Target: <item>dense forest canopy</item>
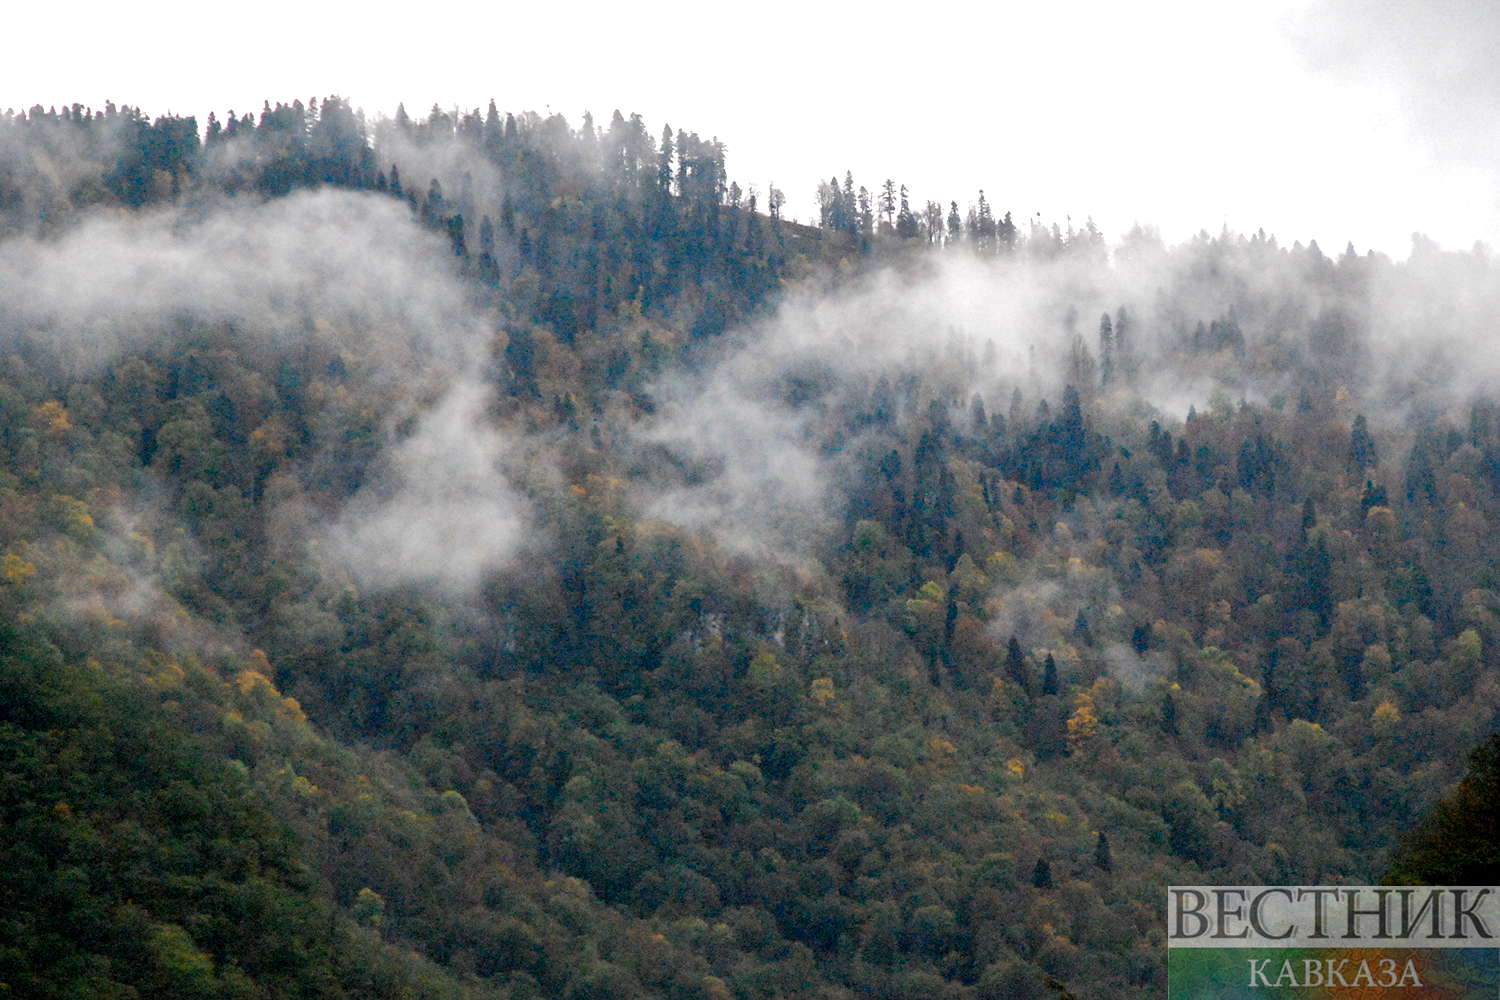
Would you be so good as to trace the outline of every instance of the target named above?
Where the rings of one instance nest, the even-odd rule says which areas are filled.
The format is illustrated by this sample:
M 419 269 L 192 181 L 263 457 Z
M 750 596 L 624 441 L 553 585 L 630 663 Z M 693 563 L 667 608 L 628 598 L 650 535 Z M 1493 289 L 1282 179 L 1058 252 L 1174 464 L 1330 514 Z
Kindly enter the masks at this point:
M 724 142 L 614 114 L 607 124 L 486 110 L 369 121 L 333 97 L 198 122 L 115 107 L 0 115 L 0 733 L 0 984 L 27 996 L 947 997 L 1143 996 L 1164 993 L 1163 888 L 1170 883 L 1363 883 L 1390 873 L 1481 871 L 1435 852 L 1433 832 L 1485 813 L 1494 750 L 1453 790 L 1500 714 L 1500 594 L 1493 527 L 1500 516 L 1500 356 L 1493 345 L 1500 275 L 1484 247 L 1453 254 L 1417 237 L 1407 261 L 1223 231 L 1171 247 L 1140 226 L 1112 245 L 1096 228 L 1017 223 L 994 196 L 921 204 L 894 180 L 861 187 L 849 173 L 820 183 L 817 228 L 780 218 L 784 196 L 731 181 Z

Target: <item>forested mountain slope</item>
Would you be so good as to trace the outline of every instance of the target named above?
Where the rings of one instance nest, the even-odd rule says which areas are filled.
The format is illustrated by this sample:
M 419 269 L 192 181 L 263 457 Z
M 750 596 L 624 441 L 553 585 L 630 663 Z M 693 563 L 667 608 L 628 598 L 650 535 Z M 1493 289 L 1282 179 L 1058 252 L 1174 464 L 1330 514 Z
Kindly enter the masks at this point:
M 25 995 L 976 996 L 1161 994 L 1164 885 L 1378 879 L 1401 835 L 1461 776 L 1466 755 L 1496 728 L 1500 586 L 1494 568 L 1500 433 L 1487 324 L 1500 293 L 1490 258 L 1417 244 L 1406 262 L 1222 233 L 1170 248 L 1139 228 L 1111 249 L 1095 230 L 1019 229 L 982 201 L 966 219 L 825 182 L 820 229 L 794 226 L 728 181 L 722 144 L 616 116 L 608 126 L 481 112 L 368 123 L 336 98 L 208 123 L 75 108 L 0 119 L 0 606 L 5 614 L 0 739 L 0 982 Z

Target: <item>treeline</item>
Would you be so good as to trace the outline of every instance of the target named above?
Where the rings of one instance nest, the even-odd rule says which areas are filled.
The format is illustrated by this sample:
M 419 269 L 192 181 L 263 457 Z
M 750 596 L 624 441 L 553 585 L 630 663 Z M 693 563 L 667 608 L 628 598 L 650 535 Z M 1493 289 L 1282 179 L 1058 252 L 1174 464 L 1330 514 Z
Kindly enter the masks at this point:
M 434 105 L 425 118 L 413 119 L 400 107 L 393 118 L 369 121 L 343 98 L 264 105 L 260 113 L 212 113 L 202 130 L 194 117 L 165 115 L 152 119 L 133 106 L 42 108 L 0 116 L 0 233 L 55 233 L 95 206 L 207 205 L 225 197 L 279 198 L 297 190 L 331 187 L 383 193 L 405 201 L 424 224 L 447 237 L 457 258 L 507 310 L 525 386 L 528 331 L 543 324 L 562 342 L 640 310 L 699 339 L 713 336 L 776 302 L 783 282 L 846 258 L 898 259 L 914 245 L 963 247 L 984 257 L 1024 253 L 1039 260 L 1072 253 L 1102 260 L 1106 243 L 1091 220 L 1080 230 L 998 216 L 982 190 L 963 217 L 957 202 L 914 207 L 904 188 L 887 179 L 879 193 L 854 188 L 852 175 L 819 184 L 820 230 L 787 223 L 781 216 L 786 196 L 771 183 L 764 192 L 743 189 L 728 176 L 724 143 L 666 125 L 656 140 L 640 116 L 615 112 L 603 127 L 586 114 L 576 129 L 560 114 L 501 113 L 493 100 L 486 109 L 448 112 Z
M 787 269 L 780 191 L 745 194 L 727 179 L 724 144 L 667 127 L 658 146 L 639 116 L 614 114 L 608 127 L 598 128 L 588 116 L 575 131 L 562 116 L 500 114 L 495 105 L 455 117 L 435 107 L 427 118 L 414 122 L 402 110 L 392 119 L 370 124 L 341 98 L 266 106 L 258 116 L 230 112 L 222 123 L 212 114 L 200 142 L 197 120 L 166 115 L 152 121 L 135 108 L 42 110 L 0 117 L 0 232 L 48 232 L 98 205 L 198 204 L 226 196 L 280 197 L 297 190 L 328 186 L 380 192 L 405 200 L 424 224 L 447 234 L 460 261 L 491 288 L 505 282 L 509 300 L 524 318 L 548 323 L 564 341 L 612 311 L 624 308 L 670 313 L 692 312 L 694 336 L 710 336 L 759 306 Z M 524 272 L 524 289 L 509 287 Z
M 852 172 L 846 172 L 842 185 L 835 176 L 817 186 L 820 226 L 826 230 L 859 235 L 859 246 L 868 254 L 874 235 L 949 247 L 965 244 L 980 256 L 1009 255 L 1024 247 L 1045 257 L 1070 249 L 1097 252 L 1104 249 L 1104 238 L 1090 219 L 1082 231 L 1074 231 L 1070 220 L 1065 233 L 1056 223 L 1049 230 L 1034 219 L 1029 223 L 1029 233 L 1023 233 L 1007 211 L 999 218 L 983 190 L 962 216 L 957 201 L 950 201 L 946 214 L 940 202 L 930 200 L 916 208 L 906 186 L 888 178 L 876 193 L 862 185 L 856 190 Z

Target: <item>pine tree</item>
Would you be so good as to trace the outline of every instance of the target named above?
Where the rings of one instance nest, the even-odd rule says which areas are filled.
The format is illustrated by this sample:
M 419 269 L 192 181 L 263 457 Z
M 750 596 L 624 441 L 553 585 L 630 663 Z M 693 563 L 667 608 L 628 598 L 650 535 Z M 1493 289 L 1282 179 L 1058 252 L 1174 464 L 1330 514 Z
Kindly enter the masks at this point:
M 817 193 L 820 213 L 820 227 L 837 231 L 843 229 L 843 215 L 842 202 L 836 176 L 832 176 L 828 182 L 820 182 Z
M 444 225 L 447 219 L 445 202 L 441 185 L 437 178 L 432 178 L 427 194 L 421 205 L 421 219 L 430 227 L 437 228 Z
M 1304 563 L 1305 584 L 1303 606 L 1317 614 L 1321 626 L 1327 627 L 1332 609 L 1332 596 L 1330 578 L 1332 560 L 1324 536 L 1320 534 L 1315 543 L 1307 552 L 1307 557 Z
M 898 237 L 905 239 L 910 239 L 919 235 L 919 225 L 918 220 L 913 214 L 910 208 L 907 188 L 903 184 L 900 188 L 899 203 L 899 212 L 896 218 L 895 226 Z
M 1112 322 L 1108 312 L 1104 312 L 1100 318 L 1099 335 L 1101 385 L 1107 386 L 1111 379 L 1114 368 L 1115 347 Z
M 1029 674 L 1017 635 L 1013 633 L 1009 640 L 1006 663 L 1008 673 L 1013 682 L 1019 685 L 1029 695 L 1031 691 L 1031 683 Z
M 1017 228 L 1008 210 L 998 225 L 997 232 L 998 244 L 997 249 L 1004 254 L 1013 252 L 1017 237 Z
M 446 222 L 446 229 L 450 240 L 450 244 L 456 257 L 464 258 L 468 255 L 465 233 L 465 226 L 462 214 L 456 214 Z
M 1349 466 L 1356 471 L 1377 468 L 1379 463 L 1376 447 L 1369 434 L 1366 418 L 1363 414 L 1358 414 L 1354 420 L 1351 433 L 1351 443 L 1349 455 Z
M 674 144 L 671 126 L 668 124 L 664 126 L 658 156 L 657 183 L 659 191 L 664 195 L 671 193 L 673 170 Z
M 979 253 L 991 253 L 994 249 L 995 223 L 990 205 L 982 188 L 978 194 L 978 201 L 974 216 L 972 228 L 972 235 L 975 248 Z
M 1098 831 L 1094 856 L 1094 864 L 1102 871 L 1109 872 L 1113 871 L 1113 864 L 1112 855 L 1108 839 L 1103 831 Z
M 498 161 L 501 155 L 504 145 L 504 124 L 499 115 L 497 105 L 492 98 L 489 102 L 482 130 L 482 144 L 488 156 L 493 160 Z

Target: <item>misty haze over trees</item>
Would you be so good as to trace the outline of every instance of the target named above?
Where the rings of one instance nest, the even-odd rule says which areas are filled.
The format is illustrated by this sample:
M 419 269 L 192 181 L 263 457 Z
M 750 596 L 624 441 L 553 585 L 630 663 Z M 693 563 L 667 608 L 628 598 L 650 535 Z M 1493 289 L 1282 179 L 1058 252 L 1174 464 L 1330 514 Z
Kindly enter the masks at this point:
M 835 174 L 817 184 L 818 226 L 782 219 L 783 192 L 731 180 L 725 144 L 615 113 L 608 124 L 480 109 L 369 121 L 336 97 L 199 123 L 110 106 L 0 116 L 0 984 L 24 996 L 945 997 L 1155 996 L 1164 993 L 1164 886 L 1488 879 L 1488 841 L 1445 854 L 1444 830 L 1479 829 L 1492 808 L 1500 692 L 1498 271 L 1485 248 L 1450 253 L 1417 236 L 1407 261 L 1223 231 L 1171 247 L 1142 226 L 1112 244 L 1095 226 L 1016 220 L 993 190 L 960 204 Z

